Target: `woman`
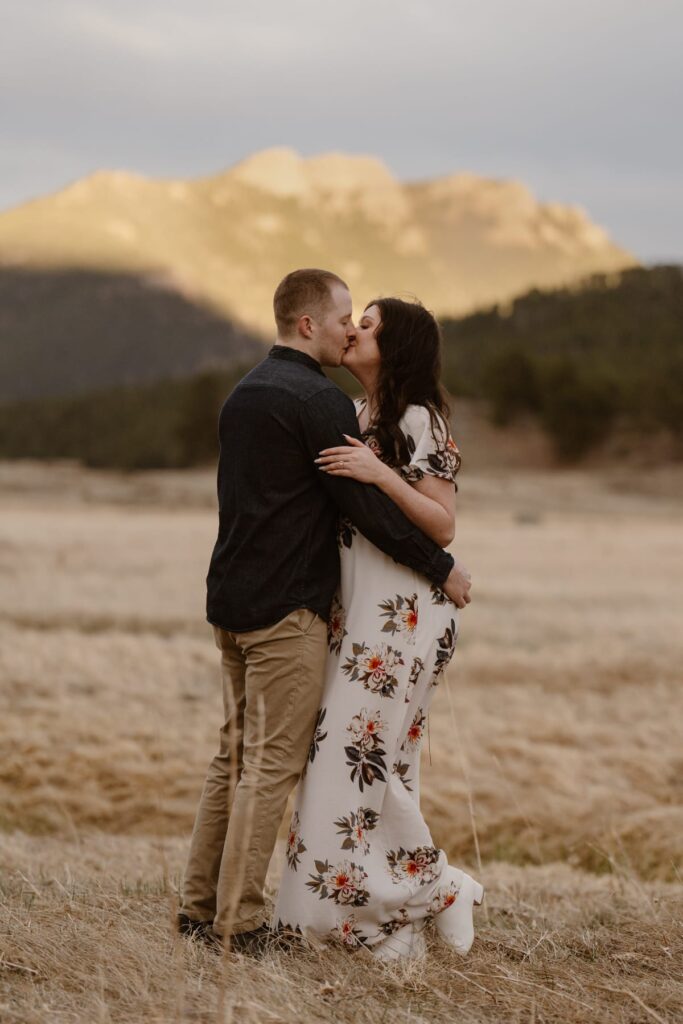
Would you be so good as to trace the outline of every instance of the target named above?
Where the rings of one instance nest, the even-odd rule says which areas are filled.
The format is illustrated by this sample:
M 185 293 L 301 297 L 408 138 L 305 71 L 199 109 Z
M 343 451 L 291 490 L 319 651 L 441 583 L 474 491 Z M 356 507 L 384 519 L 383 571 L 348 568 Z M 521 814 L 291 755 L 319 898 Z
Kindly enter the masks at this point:
M 444 852 L 436 848 L 419 808 L 419 753 L 431 698 L 456 644 L 458 610 L 437 587 L 377 549 L 347 521 L 340 522 L 341 581 L 328 624 L 329 655 L 322 701 L 307 764 L 298 792 L 287 844 L 287 860 L 275 911 L 276 924 L 322 940 L 335 936 L 349 947 L 364 946 L 383 959 L 420 955 L 425 950 L 423 927 L 431 917 L 445 942 L 465 954 L 473 941 L 472 906 L 483 898 L 482 885 L 448 864 Z M 348 436 L 348 445 L 325 450 L 316 461 L 321 471 L 372 483 L 384 490 L 411 520 L 444 547 L 454 538 L 456 474 L 461 460 L 448 428 L 448 411 L 440 386 L 440 333 L 435 319 L 421 305 L 392 298 L 375 300 L 365 309 L 343 362 L 366 392 L 355 404 L 365 444 Z

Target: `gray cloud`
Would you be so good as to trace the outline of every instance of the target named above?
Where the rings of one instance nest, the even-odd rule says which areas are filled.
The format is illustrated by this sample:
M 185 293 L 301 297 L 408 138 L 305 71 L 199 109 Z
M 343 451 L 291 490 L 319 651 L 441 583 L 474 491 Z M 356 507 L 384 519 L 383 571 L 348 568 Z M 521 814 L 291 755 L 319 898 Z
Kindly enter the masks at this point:
M 534 0 L 414 0 L 397 5 L 386 0 L 347 0 L 342 6 L 313 0 L 240 0 L 35 0 L 27 4 L 0 0 L 3 30 L 0 39 L 0 206 L 10 206 L 104 165 L 123 167 L 149 174 L 170 176 L 212 174 L 259 148 L 285 143 L 307 155 L 331 149 L 378 154 L 400 178 L 418 178 L 465 169 L 494 176 L 523 178 L 541 198 L 580 203 L 620 241 L 645 259 L 683 257 L 683 147 L 677 114 L 683 76 L 679 56 L 683 9 L 678 0 L 576 0 L 571 4 Z

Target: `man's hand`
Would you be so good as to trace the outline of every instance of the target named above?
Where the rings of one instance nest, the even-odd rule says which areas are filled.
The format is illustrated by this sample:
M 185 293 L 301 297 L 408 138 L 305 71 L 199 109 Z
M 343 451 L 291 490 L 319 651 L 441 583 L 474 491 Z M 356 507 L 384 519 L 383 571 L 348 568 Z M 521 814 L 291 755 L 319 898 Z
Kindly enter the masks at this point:
M 471 602 L 470 592 L 471 586 L 471 577 L 469 573 L 461 563 L 456 559 L 453 567 L 449 575 L 441 588 L 448 598 L 455 603 L 458 608 L 461 609 Z

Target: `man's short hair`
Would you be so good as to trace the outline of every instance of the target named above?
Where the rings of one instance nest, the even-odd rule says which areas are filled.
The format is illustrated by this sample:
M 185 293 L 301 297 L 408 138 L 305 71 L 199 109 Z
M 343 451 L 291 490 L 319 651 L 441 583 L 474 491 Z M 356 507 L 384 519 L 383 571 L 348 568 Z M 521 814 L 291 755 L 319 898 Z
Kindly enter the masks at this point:
M 317 319 L 324 317 L 331 305 L 331 287 L 336 283 L 348 289 L 346 283 L 333 272 L 312 268 L 294 270 L 282 280 L 275 291 L 273 302 L 275 319 L 279 334 L 284 337 L 291 335 L 300 317 L 307 314 Z

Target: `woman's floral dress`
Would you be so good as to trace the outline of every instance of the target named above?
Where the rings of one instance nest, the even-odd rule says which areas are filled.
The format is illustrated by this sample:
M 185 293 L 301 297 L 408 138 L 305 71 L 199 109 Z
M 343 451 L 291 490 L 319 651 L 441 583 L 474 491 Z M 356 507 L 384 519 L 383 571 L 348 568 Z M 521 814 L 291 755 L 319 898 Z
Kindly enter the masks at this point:
M 329 652 L 323 696 L 307 763 L 297 794 L 286 850 L 286 864 L 273 919 L 278 925 L 298 930 L 314 939 L 336 938 L 349 947 L 376 947 L 407 922 L 424 922 L 454 901 L 457 891 L 443 880 L 447 860 L 443 851 L 436 848 L 419 807 L 419 761 L 427 714 L 436 685 L 452 656 L 458 631 L 458 610 L 439 588 L 374 547 L 348 520 L 341 520 L 339 530 L 341 561 L 340 589 L 333 603 L 328 628 Z M 411 483 L 428 474 L 453 481 L 461 463 L 458 450 L 445 428 L 433 429 L 427 408 L 409 405 L 400 424 L 411 452 L 411 462 L 399 471 Z M 372 433 L 364 434 L 365 442 L 381 456 Z

